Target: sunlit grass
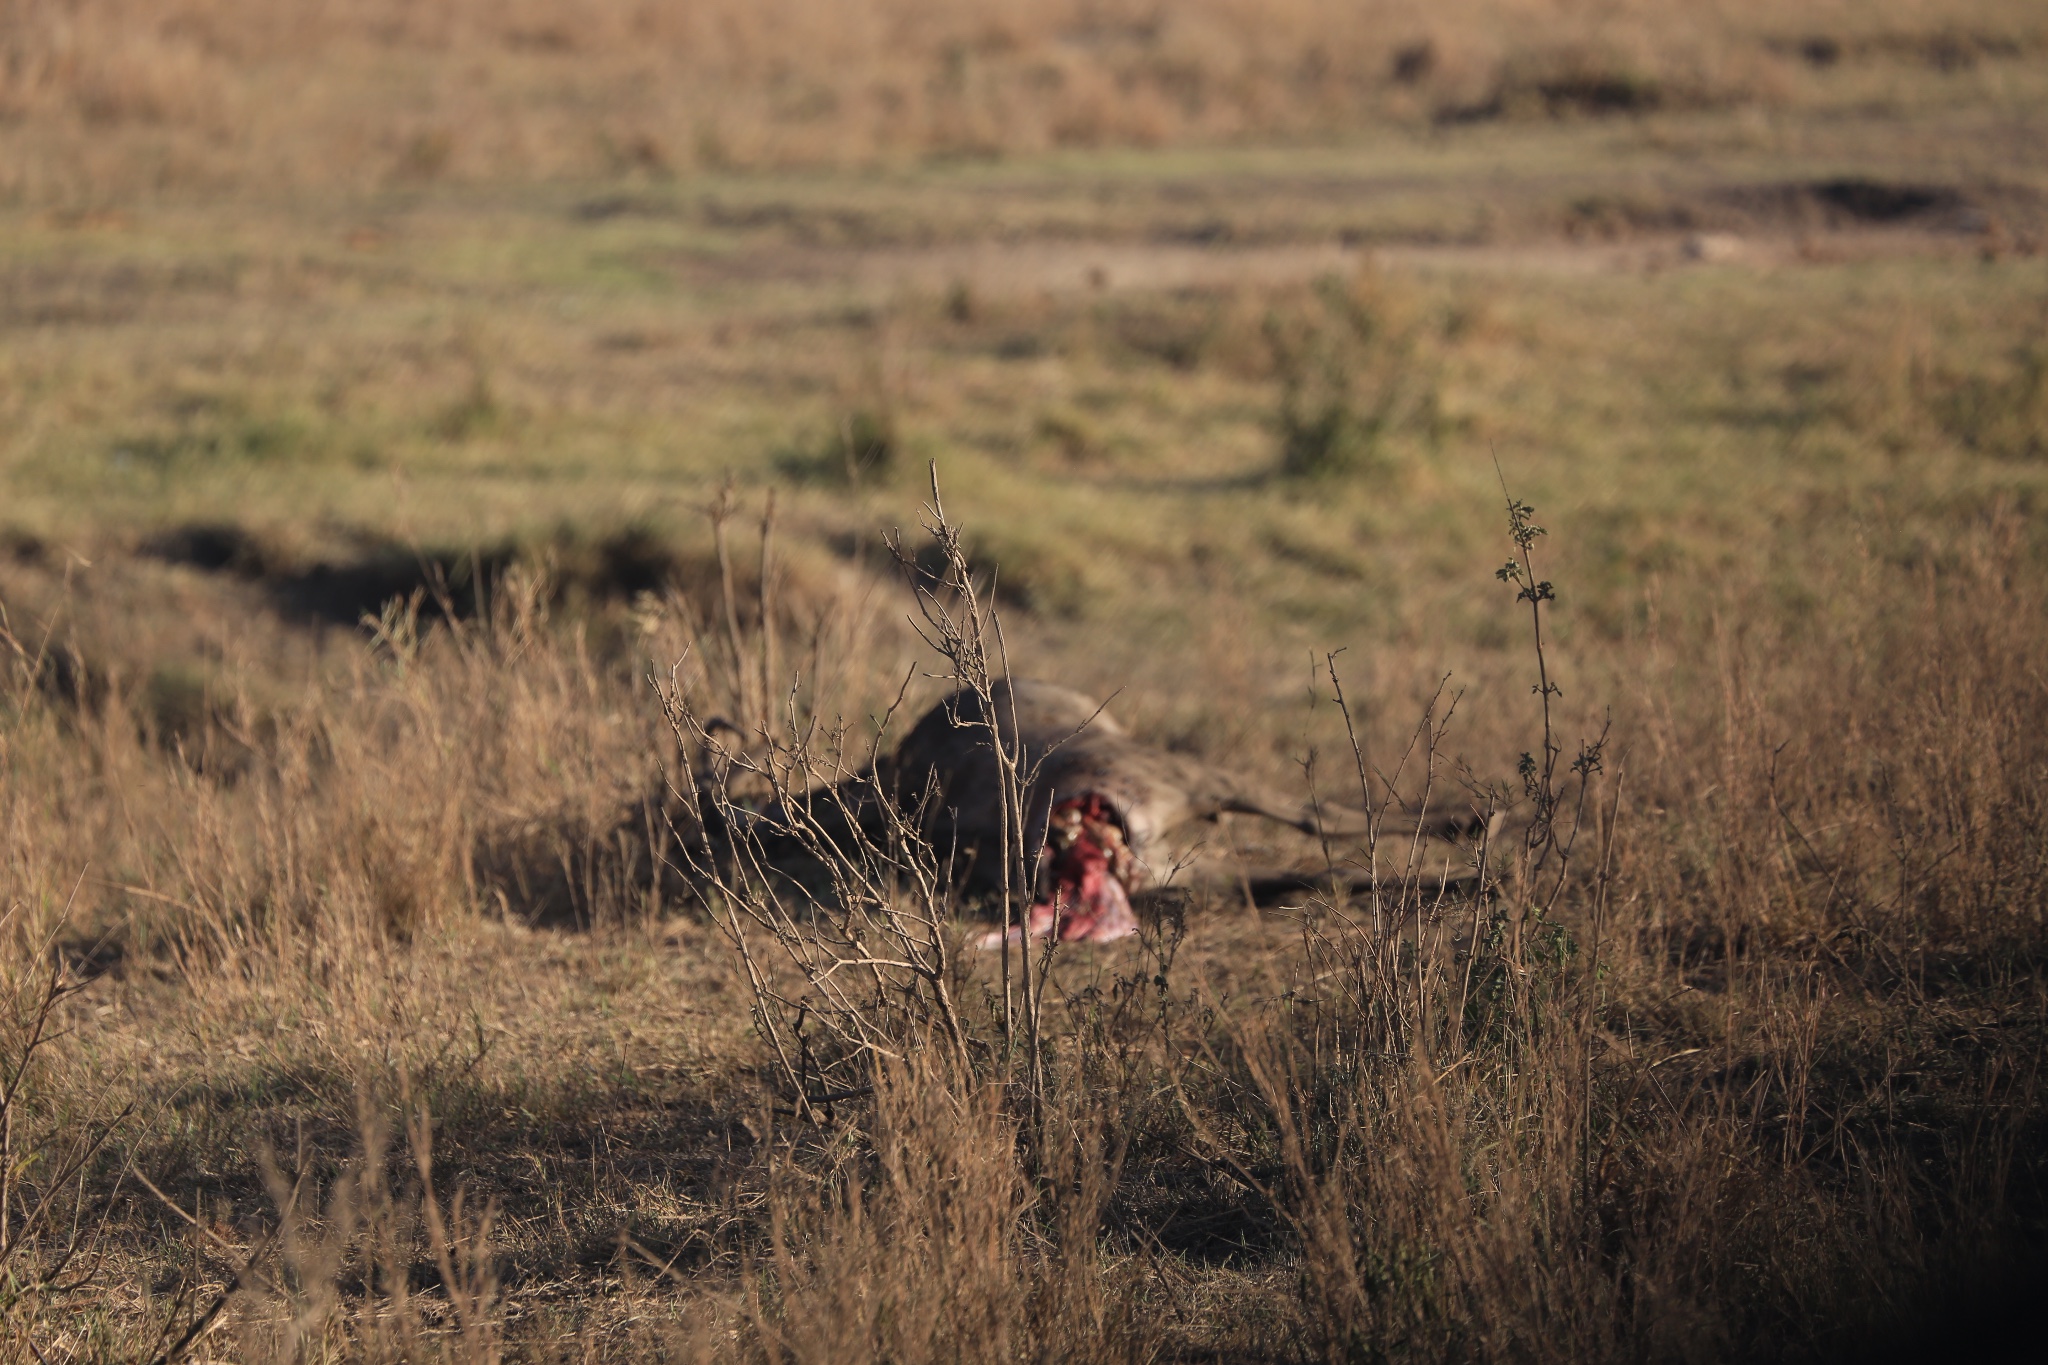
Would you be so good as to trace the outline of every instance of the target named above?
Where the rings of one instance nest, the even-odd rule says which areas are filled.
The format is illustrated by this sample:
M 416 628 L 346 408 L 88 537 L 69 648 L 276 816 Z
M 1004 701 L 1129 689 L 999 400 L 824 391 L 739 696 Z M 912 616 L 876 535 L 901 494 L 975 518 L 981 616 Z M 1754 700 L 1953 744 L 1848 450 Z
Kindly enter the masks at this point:
M 2011 1086 L 2038 1035 L 2039 593 L 2048 559 L 2048 268 L 2029 212 L 2037 61 L 2022 54 L 1955 71 L 1853 62 L 1741 107 L 1324 133 L 1291 148 L 1183 144 L 845 168 L 470 182 L 460 146 L 434 184 L 122 196 L 110 211 L 0 210 L 0 600 L 9 637 L 0 710 L 1 897 L 24 964 L 49 927 L 90 986 L 17 1141 L 76 1132 L 108 1095 L 153 1105 L 118 1148 L 238 1246 L 294 1218 L 262 1176 L 265 1147 L 331 1195 L 381 1123 L 404 1176 L 412 1096 L 436 1115 L 438 1171 L 503 1210 L 491 1242 L 510 1310 L 459 1340 L 481 1360 L 503 1326 L 523 1352 L 745 1354 L 775 1313 L 801 1313 L 820 1360 L 881 1350 L 846 1324 L 889 1295 L 955 1295 L 1025 1336 L 1109 1308 L 1152 1353 L 1289 1356 L 1345 1341 L 1347 1311 L 1301 1305 L 1351 1273 L 1289 1220 L 1321 1206 L 1354 1221 L 1374 1302 L 1457 1328 L 1470 1355 L 1587 1357 L 1680 1338 L 1761 1350 L 1794 1328 L 1815 1354 L 1916 1308 L 1921 1276 L 1991 1219 L 1978 1161 L 2038 1172 L 2038 1099 Z M 1368 754 L 1399 755 L 1439 686 L 1458 700 L 1439 794 L 1507 781 L 1535 726 L 1525 612 L 1499 584 L 1503 485 L 1541 510 L 1550 671 L 1568 740 L 1613 721 L 1618 846 L 1608 994 L 1473 1040 L 1451 1072 L 1304 1072 L 1369 1115 L 1287 1169 L 1278 1154 L 1291 1094 L 1236 1071 L 1255 1026 L 1280 1048 L 1327 977 L 1304 967 L 1298 908 L 1259 914 L 1228 886 L 1196 902 L 1161 1048 L 1216 1072 L 1198 1113 L 1229 1130 L 1202 1148 L 1167 1089 L 1116 1117 L 1135 1143 L 1115 1227 L 1068 1235 L 1010 1215 L 1022 1181 L 1006 1109 L 922 1072 L 828 1134 L 795 1131 L 705 907 L 650 872 L 674 750 L 648 684 L 677 670 L 721 706 L 705 655 L 756 649 L 758 524 L 773 494 L 782 669 L 860 744 L 901 689 L 912 713 L 940 688 L 881 535 L 900 527 L 914 555 L 933 464 L 972 568 L 993 577 L 1014 669 L 1094 691 L 1140 736 L 1295 789 L 1341 783 L 1352 750 L 1326 672 L 1334 649 Z M 1647 1260 L 1607 1263 L 1595 1237 L 1549 1287 L 1445 1296 L 1440 1253 L 1506 1266 L 1548 1215 L 1514 1193 L 1416 1239 L 1378 1214 L 1414 1192 L 1490 1190 L 1499 1144 L 1523 1141 L 1551 1199 L 1612 1179 L 1610 1216 Z M 237 1269 L 140 1198 L 112 1214 L 117 1253 L 73 1358 L 148 1355 L 145 1324 L 187 1320 Z M 1745 218 L 1729 259 L 1686 243 L 1723 194 L 1854 175 L 1976 194 L 2012 220 L 1831 225 Z M 1002 1226 L 993 1270 L 887 1278 L 896 1238 L 952 1227 L 930 1180 L 861 1183 L 884 1152 L 992 1171 L 966 1204 Z M 1585 1173 L 1557 1154 L 1567 1118 L 1494 1128 L 1538 1070 L 1566 1094 L 1592 1071 L 1596 1051 L 1619 1165 Z M 299 1249 L 293 1284 L 236 1298 L 238 1331 L 299 1293 L 338 1293 L 318 1350 L 373 1356 L 370 1254 L 331 1275 Z M 403 1241 L 419 1331 L 440 1330 L 448 1296 L 414 1183 L 362 1206 L 361 1236 Z M 1158 984 L 1109 952 L 1069 965 L 1074 1040 L 1101 999 L 1141 999 Z M 1605 1292 L 1650 1262 L 1694 1296 L 1629 1337 Z M 738 603 L 728 624 L 707 512 L 730 480 Z M 1394 1121 L 1449 1094 L 1474 1107 L 1444 1143 Z M 1582 965 L 1592 902 L 1572 899 L 1541 943 Z M 1018 1306 L 1084 1268 L 1091 1287 L 1057 1315 Z M 871 1188 L 889 1236 L 849 1231 L 844 1193 Z M 1263 1198 L 1221 1170 L 1239 1160 L 1264 1181 L 1328 1179 Z M 1259 831 L 1225 821 L 1213 838 L 1278 857 Z M 1703 1190 L 1698 1219 L 1631 1221 Z M 1431 1354 L 1382 1315 L 1373 1347 Z M 1784 1125 L 1853 1135 L 1822 1153 Z M 1898 1174 L 1939 1147 L 1940 1178 Z

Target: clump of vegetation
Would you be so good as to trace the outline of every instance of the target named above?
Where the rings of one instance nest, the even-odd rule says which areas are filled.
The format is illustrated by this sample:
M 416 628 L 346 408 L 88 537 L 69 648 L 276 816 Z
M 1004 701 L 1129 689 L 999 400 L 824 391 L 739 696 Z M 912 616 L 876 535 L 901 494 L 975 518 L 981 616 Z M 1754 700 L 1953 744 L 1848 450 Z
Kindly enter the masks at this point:
M 837 443 L 848 484 L 887 481 L 897 468 L 900 458 L 900 438 L 892 410 L 885 408 L 858 408 L 842 418 L 837 435 Z
M 1284 477 L 1305 479 L 1387 474 L 1398 467 L 1386 444 L 1397 428 L 1434 396 L 1418 360 L 1418 330 L 1398 323 L 1368 276 L 1348 282 L 1326 277 L 1290 309 L 1269 313 L 1264 328 L 1279 383 L 1279 471 Z
M 2048 459 L 2048 344 L 2034 344 L 2019 349 L 2004 374 L 1971 376 L 1954 382 L 1935 398 L 1934 407 L 1942 427 L 1969 448 L 2001 459 L 2032 460 Z
M 1092 463 L 1104 454 L 1104 441 L 1095 426 L 1084 414 L 1074 411 L 1041 413 L 1036 424 L 1035 434 L 1042 439 L 1051 442 L 1067 461 L 1076 465 Z
M 846 488 L 885 486 L 892 480 L 900 464 L 901 436 L 891 405 L 857 406 L 841 413 L 819 443 L 783 452 L 776 460 L 777 471 L 793 481 Z
M 443 406 L 428 425 L 431 433 L 439 439 L 458 443 L 487 435 L 497 428 L 505 413 L 488 366 L 479 358 L 472 358 L 468 380 L 460 396 Z
M 255 465 L 277 465 L 321 456 L 323 444 L 317 425 L 289 412 L 255 413 L 238 403 L 190 408 L 180 413 L 174 427 L 123 436 L 113 442 L 107 457 L 117 470 L 138 466 L 159 475 L 182 476 L 203 468 L 243 462 Z

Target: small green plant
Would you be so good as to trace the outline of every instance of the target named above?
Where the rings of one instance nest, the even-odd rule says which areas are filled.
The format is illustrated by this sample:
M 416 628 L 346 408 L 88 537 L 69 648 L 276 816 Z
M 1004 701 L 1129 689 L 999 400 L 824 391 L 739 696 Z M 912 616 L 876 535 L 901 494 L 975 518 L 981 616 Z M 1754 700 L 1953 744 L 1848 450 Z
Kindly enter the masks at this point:
M 900 440 L 893 414 L 887 407 L 862 407 L 842 417 L 838 431 L 838 445 L 848 483 L 856 485 L 864 481 L 877 482 L 885 481 L 893 471 L 900 453 Z
M 1382 303 L 1371 291 L 1327 277 L 1315 286 L 1311 302 L 1293 310 L 1269 313 L 1264 330 L 1281 388 L 1277 418 L 1280 474 L 1298 480 L 1383 472 L 1393 467 L 1385 448 L 1386 437 L 1408 417 L 1422 395 L 1414 363 L 1416 337 L 1412 330 L 1396 327 Z
M 469 383 L 460 397 L 441 411 L 432 424 L 433 434 L 446 441 L 457 443 L 488 433 L 496 426 L 501 415 L 501 408 L 487 369 L 479 362 L 473 368 Z
M 2048 456 L 2048 343 L 2022 347 L 2014 356 L 2010 372 L 2001 377 L 1975 376 L 1956 384 L 1935 402 L 1935 414 L 1943 429 L 1972 450 L 2003 459 L 2038 460 Z
M 1100 434 L 1084 416 L 1076 412 L 1055 412 L 1042 415 L 1037 422 L 1036 432 L 1039 437 L 1053 444 L 1069 462 L 1077 465 L 1089 462 L 1103 454 L 1104 444 Z
M 817 443 L 802 442 L 780 452 L 773 458 L 778 471 L 795 483 L 853 487 L 888 484 L 897 467 L 902 443 L 892 410 L 885 404 L 858 406 L 843 412 Z

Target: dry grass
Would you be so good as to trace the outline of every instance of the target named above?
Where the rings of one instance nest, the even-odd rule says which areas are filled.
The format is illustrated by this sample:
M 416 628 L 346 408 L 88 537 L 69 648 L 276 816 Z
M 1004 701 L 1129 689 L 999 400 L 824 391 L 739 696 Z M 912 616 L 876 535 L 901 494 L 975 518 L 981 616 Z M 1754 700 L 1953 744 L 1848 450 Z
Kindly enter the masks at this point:
M 2014 0 L 1856 5 L 1836 1 L 1595 4 L 1566 0 L 1334 3 L 1330 0 L 994 4 L 983 0 L 879 0 L 658 6 L 640 0 L 311 4 L 12 0 L 0 12 L 0 135 L 5 193 L 77 203 L 226 187 L 365 187 L 397 182 L 679 174 L 707 168 L 869 163 L 907 158 L 1299 136 L 1455 120 L 1864 99 L 1917 69 L 1970 74 L 2038 51 L 2045 36 L 2034 7 Z
M 2009 516 L 1957 535 L 1936 563 L 1871 570 L 1818 630 L 1731 602 L 1703 648 L 1663 662 L 1654 640 L 1619 646 L 1611 665 L 1650 670 L 1585 794 L 1558 763 L 1557 847 L 1538 865 L 1508 856 L 1493 897 L 1419 902 L 1403 891 L 1267 923 L 1205 901 L 1175 906 L 1140 946 L 1058 962 L 1047 979 L 1045 1081 L 1006 1071 L 1000 1005 L 971 963 L 948 972 L 972 1046 L 903 1046 L 938 1016 L 874 999 L 868 1081 L 828 1101 L 781 1085 L 743 1004 L 752 997 L 685 884 L 653 874 L 667 830 L 643 808 L 656 709 L 537 611 L 531 584 L 472 625 L 425 631 L 402 611 L 296 714 L 208 723 L 232 767 L 152 747 L 124 696 L 58 705 L 17 656 L 6 738 L 15 1010 L 8 1056 L 30 1066 L 11 1111 L 18 1209 L 55 1201 L 58 1218 L 16 1218 L 14 1339 L 57 1359 L 152 1353 L 224 1304 L 202 1350 L 249 1359 L 691 1355 L 755 1359 L 1558 1358 L 1832 1358 L 1931 1323 L 1967 1327 L 2039 1257 L 2043 752 L 2034 718 L 2045 704 L 2042 583 Z M 522 930 L 544 901 L 486 873 L 487 850 L 543 839 L 585 934 Z M 52 1010 L 84 1039 L 27 1055 L 45 962 L 71 983 L 120 964 Z M 756 659 L 754 630 L 711 628 L 689 657 Z M 114 1118 L 112 1142 L 70 1179 L 65 1155 Z M 710 662 L 686 692 L 731 697 L 733 673 Z M 890 668 L 875 657 L 859 697 L 887 700 Z M 674 598 L 669 629 L 700 609 Z
M 2017 1348 L 2048 1263 L 2048 939 L 2048 568 L 2038 25 L 2030 6 L 1983 5 L 914 7 L 116 6 L 0 9 L 0 159 L 13 194 L 0 254 L 0 1360 L 1826 1360 Z M 696 800 L 714 714 L 752 737 L 712 807 L 847 774 L 962 669 L 926 646 L 879 532 L 918 522 L 925 459 L 938 459 L 969 582 L 992 589 L 1018 670 L 1099 691 L 1138 735 L 1351 803 L 1358 784 L 1514 805 L 1520 822 L 1442 899 L 1408 885 L 1258 908 L 1229 886 L 1156 899 L 1139 942 L 1062 952 L 1027 978 L 957 947 L 998 910 L 904 831 L 750 867 Z M 1552 531 L 1509 585 L 1495 456 Z M 1212 837 L 1251 864 L 1355 858 L 1226 818 Z M 1521 585 L 1550 579 L 1540 676 Z M 1732 258 L 1683 249 L 1703 231 L 1735 234 Z M 1893 195 L 1901 221 L 1843 205 Z

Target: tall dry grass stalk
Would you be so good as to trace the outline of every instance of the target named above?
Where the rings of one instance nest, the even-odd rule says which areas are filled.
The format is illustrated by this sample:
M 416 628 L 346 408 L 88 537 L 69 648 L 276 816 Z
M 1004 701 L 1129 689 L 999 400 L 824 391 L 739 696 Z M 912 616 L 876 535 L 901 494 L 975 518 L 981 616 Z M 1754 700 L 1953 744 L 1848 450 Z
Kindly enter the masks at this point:
M 1083 1115 L 1062 1114 L 1044 1181 L 1031 1180 L 1017 1156 L 1028 1140 L 1001 1086 L 954 1071 L 949 1048 L 937 1047 L 902 1061 L 883 1060 L 855 1153 L 826 1169 L 790 1157 L 777 1160 L 769 1191 L 769 1221 L 760 1273 L 748 1287 L 737 1341 L 722 1354 L 767 1361 L 1145 1359 L 1157 1349 L 1158 1332 L 1131 1311 L 1135 1268 L 1102 1250 L 1102 1222 L 1116 1174 L 1089 1140 L 1099 1135 Z

